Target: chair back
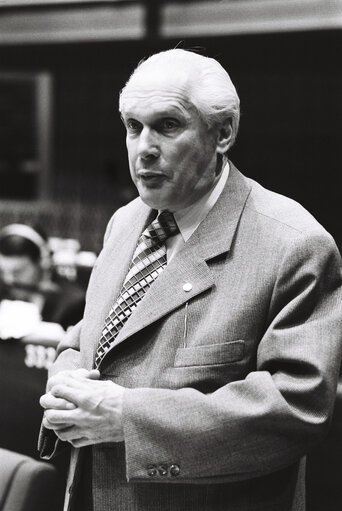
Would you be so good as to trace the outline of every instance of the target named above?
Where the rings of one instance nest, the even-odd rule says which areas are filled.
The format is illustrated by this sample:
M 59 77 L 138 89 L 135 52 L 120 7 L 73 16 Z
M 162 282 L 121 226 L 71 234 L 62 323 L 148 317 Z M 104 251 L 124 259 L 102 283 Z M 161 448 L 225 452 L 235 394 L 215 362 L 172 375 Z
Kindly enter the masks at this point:
M 57 482 L 57 474 L 55 468 L 51 465 L 47 463 L 35 460 L 27 456 L 0 448 L 0 511 L 45 511 L 51 508 L 55 498 Z

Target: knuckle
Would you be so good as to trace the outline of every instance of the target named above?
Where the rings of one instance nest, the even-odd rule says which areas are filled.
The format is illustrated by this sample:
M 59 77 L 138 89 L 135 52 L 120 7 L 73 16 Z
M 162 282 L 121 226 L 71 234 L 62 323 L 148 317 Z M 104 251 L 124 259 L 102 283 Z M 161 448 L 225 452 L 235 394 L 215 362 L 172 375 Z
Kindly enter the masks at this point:
M 63 384 L 59 383 L 58 383 L 52 387 L 51 391 L 52 395 L 56 397 L 60 397 L 63 393 L 64 388 Z
M 63 409 L 65 408 L 64 404 L 64 400 L 60 398 L 54 398 L 52 404 L 55 409 Z
M 55 380 L 53 376 L 52 378 L 50 378 L 47 382 L 46 388 L 47 392 L 51 390 L 51 389 L 55 383 Z
M 63 370 L 59 372 L 56 376 L 60 376 L 63 377 L 68 376 L 74 371 L 70 370 L 66 369 L 68 370 Z
M 52 379 L 48 381 L 47 390 L 48 392 L 47 393 L 51 392 L 51 391 L 55 386 L 59 384 L 59 380 L 57 378 L 53 378 L 55 379 Z
M 51 410 L 46 410 L 45 415 L 45 419 L 50 423 L 54 421 L 54 412 Z

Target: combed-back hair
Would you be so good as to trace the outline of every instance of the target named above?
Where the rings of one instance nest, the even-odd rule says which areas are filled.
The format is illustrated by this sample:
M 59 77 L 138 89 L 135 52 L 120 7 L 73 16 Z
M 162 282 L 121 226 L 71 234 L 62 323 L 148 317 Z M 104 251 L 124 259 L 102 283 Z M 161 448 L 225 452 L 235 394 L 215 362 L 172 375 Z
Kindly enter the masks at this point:
M 238 130 L 240 117 L 240 102 L 236 89 L 231 80 L 227 72 L 217 60 L 186 50 L 177 48 L 158 53 L 151 56 L 145 60 L 139 62 L 137 67 L 133 72 L 120 94 L 119 108 L 122 113 L 124 95 L 134 77 L 138 75 L 141 71 L 152 69 L 156 66 L 160 66 L 162 72 L 163 67 L 167 69 L 172 69 L 177 76 L 180 63 L 182 66 L 182 73 L 186 67 L 189 75 L 188 101 L 192 103 L 197 110 L 199 114 L 209 128 L 220 125 L 229 118 L 231 120 L 232 128 L 232 136 L 230 147 L 232 146 L 236 138 Z

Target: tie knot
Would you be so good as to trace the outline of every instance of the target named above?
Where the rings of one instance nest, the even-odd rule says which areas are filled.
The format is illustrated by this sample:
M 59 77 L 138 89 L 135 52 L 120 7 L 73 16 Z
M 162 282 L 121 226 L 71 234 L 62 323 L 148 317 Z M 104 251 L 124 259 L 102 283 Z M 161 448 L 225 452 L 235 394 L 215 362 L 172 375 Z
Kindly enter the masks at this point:
M 175 220 L 174 215 L 170 212 L 165 210 L 160 213 L 157 217 L 147 228 L 144 234 L 150 237 L 153 243 L 163 243 L 170 237 L 178 233 L 179 229 Z

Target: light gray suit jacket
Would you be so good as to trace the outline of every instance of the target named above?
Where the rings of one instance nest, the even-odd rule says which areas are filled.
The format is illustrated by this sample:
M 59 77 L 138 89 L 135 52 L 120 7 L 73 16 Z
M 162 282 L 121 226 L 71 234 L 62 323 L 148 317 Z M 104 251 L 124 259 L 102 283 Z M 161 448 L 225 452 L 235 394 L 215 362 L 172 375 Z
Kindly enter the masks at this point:
M 341 263 L 338 251 L 331 237 L 306 210 L 294 201 L 269 191 L 244 176 L 231 164 L 231 172 L 226 186 L 214 207 L 193 235 L 152 286 L 119 334 L 101 366 L 102 376 L 126 387 L 123 412 L 125 443 L 93 445 L 93 489 L 96 511 L 187 511 L 191 510 L 236 511 L 304 511 L 304 472 L 301 460 L 326 430 L 333 405 L 341 356 L 342 318 Z M 105 318 L 121 287 L 139 236 L 149 222 L 151 211 L 139 198 L 115 213 L 108 226 L 104 246 L 90 279 L 84 318 L 62 342 L 52 373 L 69 368 L 91 368 Z M 43 431 L 40 442 L 43 454 L 49 450 L 49 434 Z M 78 451 L 73 449 L 70 476 L 73 481 Z

